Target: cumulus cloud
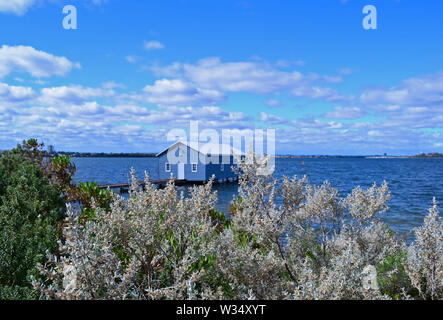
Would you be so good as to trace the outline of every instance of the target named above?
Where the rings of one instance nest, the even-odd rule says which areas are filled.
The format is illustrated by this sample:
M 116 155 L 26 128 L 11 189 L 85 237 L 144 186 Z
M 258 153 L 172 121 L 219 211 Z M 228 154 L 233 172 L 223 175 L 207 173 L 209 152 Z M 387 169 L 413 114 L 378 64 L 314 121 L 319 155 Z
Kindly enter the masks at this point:
M 33 89 L 29 87 L 13 86 L 8 86 L 10 85 L 4 83 L 0 83 L 0 101 L 5 102 L 11 103 L 15 103 L 25 101 L 30 99 L 36 96 L 36 94 Z
M 113 81 L 108 81 L 101 84 L 104 89 L 115 89 L 117 88 L 122 89 L 126 88 L 126 86 L 120 83 L 117 83 Z
M 279 60 L 276 62 L 276 66 L 279 67 L 283 68 L 287 68 L 295 66 L 304 66 L 305 64 L 306 63 L 302 60 L 287 60 L 281 59 L 283 60 Z
M 321 76 L 314 74 L 304 75 L 296 70 L 292 71 L 281 71 L 265 61 L 260 61 L 222 62 L 219 57 L 210 57 L 198 61 L 194 64 L 176 62 L 170 65 L 163 67 L 157 65 L 150 67 L 155 75 L 180 79 L 193 84 L 197 87 L 202 89 L 213 90 L 224 93 L 231 92 L 246 92 L 260 94 L 265 94 L 279 92 L 290 92 L 297 97 L 304 97 L 316 99 L 323 99 L 327 101 L 344 101 L 349 98 L 341 95 L 332 88 L 324 87 L 320 87 L 314 84 L 320 82 L 331 82 L 335 83 L 341 81 L 341 77 L 325 76 Z M 271 106 L 276 104 L 276 101 L 269 100 Z
M 37 3 L 37 0 L 0 0 L 0 12 L 18 15 L 21 16 L 23 15 L 31 8 Z M 90 0 L 91 3 L 95 5 L 101 5 L 107 2 L 109 0 Z M 40 0 L 40 2 L 43 2 L 47 0 Z M 47 1 L 47 2 L 51 2 L 48 0 Z
M 386 89 L 377 89 L 367 90 L 360 95 L 360 100 L 365 103 L 384 102 L 401 105 L 410 105 L 433 106 L 438 105 L 443 107 L 443 72 L 441 72 L 436 74 L 412 78 L 402 81 L 400 85 L 398 86 Z
M 150 70 L 158 77 L 170 77 L 175 78 L 182 77 L 183 75 L 183 66 L 180 62 L 175 62 L 170 65 L 166 66 L 162 66 L 157 64 L 151 65 Z
M 304 78 L 302 74 L 296 71 L 290 72 L 285 72 L 277 70 L 266 64 L 258 62 L 221 62 L 220 58 L 208 58 L 198 61 L 196 65 L 188 64 L 183 65 L 185 76 L 192 81 L 204 87 L 234 92 L 245 91 L 256 93 L 266 93 L 288 89 L 301 83 Z
M 277 127 L 277 144 L 284 150 L 294 152 L 291 146 L 296 145 L 307 152 L 320 153 L 336 148 L 342 155 L 346 150 L 362 153 L 369 148 L 383 147 L 383 151 L 398 150 L 407 145 L 421 146 L 422 150 L 441 145 L 443 116 L 442 102 L 443 76 L 439 74 L 409 79 L 392 88 L 367 89 L 356 99 L 351 95 L 344 95 L 332 88 L 325 87 L 325 82 L 339 81 L 333 77 L 277 69 L 274 65 L 261 60 L 233 62 L 224 62 L 217 58 L 206 58 L 192 64 L 175 62 L 165 67 L 156 65 L 151 69 L 159 78 L 137 92 L 124 93 L 124 86 L 112 81 L 93 87 L 71 84 L 36 89 L 23 85 L 28 81 L 32 82 L 40 79 L 25 79 L 15 86 L 0 82 L 0 143 L 26 138 L 30 136 L 43 137 L 61 145 L 90 146 L 95 150 L 104 146 L 121 151 L 121 145 L 129 145 L 132 152 L 139 141 L 150 148 L 163 139 L 167 130 L 172 127 L 187 127 L 190 120 L 199 120 L 202 127 L 241 130 L 262 127 Z M 229 111 L 218 105 L 232 92 L 245 92 L 259 94 L 260 100 L 272 107 L 280 106 L 282 100 L 290 97 L 319 99 L 330 102 L 347 102 L 319 116 L 306 115 L 289 117 L 286 108 L 274 109 L 278 115 L 258 111 L 255 116 L 241 112 Z M 63 57 L 59 57 L 27 47 L 13 47 L 3 46 L 0 50 L 0 78 L 16 72 L 26 72 L 35 77 L 66 74 L 78 65 Z M 356 120 L 367 114 L 371 115 L 366 121 Z
M 230 112 L 216 106 L 190 107 L 180 107 L 172 106 L 150 109 L 137 105 L 126 104 L 104 105 L 91 101 L 77 104 L 61 103 L 55 106 L 45 105 L 40 105 L 19 109 L 16 113 L 12 113 L 12 109 L 0 108 L 1 113 L 0 122 L 7 121 L 8 127 L 4 134 L 12 138 L 24 138 L 28 136 L 45 137 L 46 140 L 50 139 L 54 143 L 58 142 L 64 146 L 76 141 L 75 147 L 85 145 L 85 141 L 92 145 L 94 150 L 101 149 L 104 145 L 109 144 L 121 151 L 119 144 L 134 146 L 132 138 L 152 148 L 154 144 L 163 141 L 165 137 L 165 131 L 172 127 L 188 127 L 191 120 L 199 120 L 203 127 L 218 128 L 246 128 L 251 127 L 250 119 L 240 112 Z M 160 134 L 162 131 L 163 135 L 158 137 L 154 141 L 150 136 Z M 155 126 L 155 130 L 146 129 L 146 126 Z M 19 130 L 19 134 L 13 133 Z
M 265 104 L 270 107 L 279 107 L 283 105 L 283 102 L 280 101 L 275 99 L 270 99 L 265 101 Z
M 125 57 L 126 61 L 127 61 L 132 64 L 134 64 L 141 60 L 142 59 L 138 56 L 134 55 L 129 55 Z
M 29 46 L 11 46 L 3 45 L 0 49 L 0 79 L 13 72 L 24 72 L 28 73 L 32 76 L 37 78 L 44 77 L 49 77 L 54 75 L 63 76 L 70 72 L 74 68 L 80 68 L 80 64 L 71 62 L 71 61 L 64 57 L 55 56 L 46 52 L 37 50 Z
M 311 132 L 318 130 L 326 130 L 325 132 L 329 132 L 327 130 L 346 129 L 345 125 L 339 122 L 331 121 L 323 121 L 315 118 L 311 116 L 306 116 L 296 120 L 287 119 L 287 118 L 270 114 L 264 112 L 260 112 L 260 121 L 273 125 L 282 125 L 301 130 L 301 132 L 305 131 L 306 133 Z M 336 134 L 334 133 L 331 132 L 331 134 Z
M 436 130 L 441 130 L 443 121 L 443 72 L 439 72 L 434 74 L 411 78 L 401 81 L 399 85 L 387 88 L 366 89 L 360 96 L 360 103 L 365 107 L 384 119 L 378 123 L 379 126 L 388 129 L 408 128 L 421 129 L 430 128 Z
M 366 113 L 365 111 L 358 107 L 345 107 L 337 106 L 333 108 L 333 111 L 329 112 L 324 115 L 326 118 L 343 119 L 356 119 L 361 117 L 365 115 Z
M 404 146 L 420 146 L 424 151 L 426 147 L 438 145 L 442 140 L 442 136 L 437 134 L 431 135 L 418 131 L 413 127 L 402 127 L 401 121 L 407 120 L 395 119 L 396 123 L 386 120 L 376 123 L 353 123 L 345 124 L 338 121 L 321 121 L 312 116 L 293 119 L 261 112 L 258 119 L 251 118 L 241 112 L 230 112 L 218 106 L 166 106 L 148 107 L 133 103 L 105 105 L 92 100 L 104 93 L 98 89 L 78 86 L 68 86 L 40 92 L 40 96 L 50 96 L 58 100 L 57 104 L 43 103 L 41 97 L 35 98 L 36 93 L 22 88 L 7 88 L 11 93 L 6 94 L 18 99 L 28 99 L 33 102 L 26 108 L 12 108 L 0 103 L 1 136 L 13 139 L 20 139 L 32 136 L 41 137 L 72 150 L 69 146 L 95 151 L 104 149 L 122 151 L 121 146 L 128 146 L 131 152 L 138 149 L 137 141 L 150 150 L 163 141 L 167 130 L 172 127 L 188 128 L 190 120 L 199 120 L 202 128 L 206 127 L 219 129 L 223 128 L 240 130 L 258 127 L 276 127 L 277 149 L 287 152 L 326 153 L 335 151 L 339 154 L 347 153 L 365 153 L 365 149 L 369 153 L 379 146 L 383 146 L 383 152 L 394 150 L 398 152 Z M 408 117 L 417 119 L 425 110 L 412 107 L 408 109 Z M 438 117 L 434 119 L 434 127 L 442 123 L 443 119 Z M 0 86 L 0 92 L 6 92 L 5 86 Z M 147 128 L 146 126 L 155 127 L 155 131 Z
M 212 57 L 199 60 L 196 64 L 186 64 L 175 63 L 169 66 L 163 68 L 156 66 L 153 70 L 157 75 L 172 76 L 181 76 L 189 81 L 197 84 L 203 88 L 208 88 L 223 91 L 229 91 L 233 92 L 246 91 L 256 93 L 267 93 L 286 89 L 299 83 L 303 80 L 302 74 L 296 71 L 290 72 L 280 71 L 265 63 L 259 62 L 223 62 L 217 57 Z
M 17 15 L 23 15 L 31 6 L 35 4 L 36 0 L 0 0 L 0 12 L 16 14 Z
M 144 49 L 149 51 L 154 50 L 160 50 L 165 48 L 165 47 L 161 42 L 154 40 L 150 40 L 152 41 L 145 41 L 144 45 Z
M 92 3 L 96 5 L 101 5 L 109 1 L 107 0 L 92 0 Z
M 340 76 L 323 76 L 323 80 L 326 82 L 333 83 L 339 83 L 343 81 L 343 78 Z
M 43 88 L 39 92 L 27 87 L 12 86 L 0 82 L 0 142 L 4 148 L 5 143 L 14 143 L 29 136 L 36 137 L 43 137 L 47 141 L 65 146 L 73 145 L 76 147 L 92 145 L 94 150 L 101 149 L 104 145 L 121 150 L 121 145 L 129 145 L 134 149 L 134 142 L 143 140 L 151 146 L 161 141 L 161 137 L 152 138 L 172 126 L 179 127 L 187 127 L 190 120 L 198 120 L 206 126 L 213 128 L 244 128 L 252 126 L 251 119 L 240 112 L 231 112 L 214 105 L 197 107 L 191 106 L 158 105 L 150 108 L 143 106 L 143 102 L 135 103 L 124 103 L 125 98 L 112 90 L 117 85 L 109 82 L 97 88 L 72 85 Z M 153 99 L 165 99 L 168 94 L 179 96 L 181 92 L 186 92 L 194 89 L 187 84 L 175 81 L 169 82 L 160 80 L 153 86 L 145 88 L 143 94 Z M 146 126 L 154 126 L 155 130 L 146 129 Z M 103 104 L 107 100 L 112 104 Z M 175 98 L 182 103 L 181 98 Z
M 335 90 L 331 88 L 314 86 L 308 86 L 304 85 L 296 88 L 292 90 L 293 94 L 298 97 L 306 97 L 316 99 L 322 99 L 329 102 L 340 102 L 349 100 L 350 99 L 340 94 Z
M 264 112 L 260 112 L 260 121 L 265 122 L 269 124 L 276 125 L 295 125 L 296 123 L 295 121 L 282 117 L 270 114 Z
M 155 81 L 154 85 L 148 85 L 144 87 L 142 96 L 141 94 L 134 97 L 141 101 L 161 105 L 197 105 L 212 104 L 225 98 L 224 94 L 216 90 L 200 88 L 188 82 L 182 80 L 176 79 L 171 80 L 167 79 L 163 79 Z
M 113 90 L 109 89 L 95 88 L 85 87 L 78 85 L 71 86 L 63 86 L 47 88 L 42 89 L 40 98 L 39 99 L 40 103 L 51 105 L 56 104 L 61 102 L 71 104 L 78 104 L 90 99 L 93 99 L 101 97 L 109 97 L 115 94 Z

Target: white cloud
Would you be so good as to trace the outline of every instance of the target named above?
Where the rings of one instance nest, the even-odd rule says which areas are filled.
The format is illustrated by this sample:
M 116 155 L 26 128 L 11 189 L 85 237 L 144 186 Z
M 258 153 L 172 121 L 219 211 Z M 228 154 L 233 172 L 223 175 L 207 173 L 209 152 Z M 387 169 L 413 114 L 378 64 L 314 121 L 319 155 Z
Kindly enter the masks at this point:
M 209 58 L 198 61 L 196 65 L 187 64 L 183 65 L 184 73 L 187 78 L 205 88 L 211 88 L 226 91 L 230 91 L 234 92 L 245 91 L 257 93 L 266 93 L 283 90 L 300 84 L 304 79 L 302 74 L 296 71 L 290 72 L 279 71 L 264 63 L 254 62 L 232 62 L 222 63 L 219 58 Z
M 383 151 L 412 149 L 418 146 L 424 150 L 441 146 L 442 136 L 443 110 L 441 100 L 440 76 L 436 75 L 409 79 L 392 88 L 365 90 L 362 96 L 360 106 L 353 102 L 348 105 L 336 107 L 319 117 L 306 115 L 296 119 L 286 108 L 274 109 L 281 115 L 274 115 L 258 111 L 259 119 L 254 119 L 242 112 L 231 112 L 216 105 L 225 100 L 229 92 L 274 93 L 259 99 L 271 106 L 278 106 L 285 96 L 306 97 L 331 101 L 352 100 L 351 96 L 343 95 L 331 88 L 323 87 L 317 84 L 333 79 L 313 74 L 304 75 L 296 71 L 283 71 L 261 60 L 225 63 L 218 58 L 202 59 L 194 64 L 174 63 L 166 67 L 155 66 L 151 69 L 163 77 L 146 86 L 139 92 L 123 93 L 115 88 L 125 88 L 119 84 L 111 81 L 94 88 L 76 85 L 49 87 L 39 90 L 24 86 L 15 86 L 0 82 L 0 142 L 3 149 L 8 142 L 32 136 L 43 137 L 61 145 L 88 148 L 96 151 L 105 146 L 121 152 L 121 146 L 128 146 L 130 152 L 139 143 L 152 150 L 153 146 L 164 138 L 165 131 L 171 127 L 187 127 L 190 120 L 199 120 L 202 127 L 236 129 L 240 130 L 263 127 L 277 127 L 277 144 L 284 145 L 282 150 L 294 151 L 294 145 L 308 153 L 322 153 L 333 150 L 341 154 L 348 152 L 360 153 L 382 145 Z M 70 70 L 57 73 L 55 67 L 48 68 L 48 64 L 54 64 L 54 56 L 43 52 L 44 63 L 35 63 L 33 58 L 14 60 L 13 54 L 5 55 L 5 47 L 0 48 L 0 74 L 4 76 L 13 72 L 27 72 L 34 76 L 65 74 Z M 17 56 L 24 57 L 39 51 L 29 47 L 6 47 L 11 48 L 28 48 L 17 50 Z M 356 119 L 371 111 L 371 121 L 339 121 L 343 119 Z M 76 65 L 65 58 L 72 68 Z M 31 83 L 36 80 L 24 78 Z M 432 128 L 428 132 L 422 128 Z
M 100 122 L 100 117 L 106 115 L 106 107 L 103 106 L 93 101 L 84 102 L 77 104 L 59 104 L 53 107 L 49 106 L 44 106 L 40 110 L 41 114 L 46 114 L 48 119 L 56 118 L 63 119 L 74 119 L 72 120 L 91 118 L 91 117 Z
M 190 83 L 177 79 L 170 80 L 166 79 L 163 79 L 155 81 L 154 85 L 147 85 L 143 90 L 144 94 L 135 98 L 150 103 L 162 105 L 196 105 L 211 104 L 215 102 L 223 100 L 225 98 L 224 94 L 216 90 L 198 88 Z
M 305 97 L 317 99 L 323 99 L 329 102 L 339 102 L 348 100 L 349 98 L 339 94 L 336 90 L 326 87 L 319 87 L 310 85 L 310 86 L 304 85 L 306 86 L 301 86 L 292 90 L 292 93 L 296 96 L 301 97 Z
M 15 103 L 20 102 L 31 99 L 32 98 L 36 96 L 36 95 L 32 88 L 28 87 L 14 86 L 9 86 L 8 84 L 0 83 L 0 101 L 4 102 Z
M 138 56 L 134 55 L 129 55 L 124 58 L 130 63 L 134 64 L 141 60 L 142 59 Z
M 41 51 L 35 49 L 29 46 L 11 46 L 3 45 L 0 49 L 0 79 L 13 72 L 26 72 L 33 76 L 38 78 L 43 77 L 49 77 L 53 75 L 63 76 L 70 72 L 74 68 L 80 68 L 79 63 L 74 63 L 64 57 L 60 57 Z
M 146 50 L 150 51 L 153 50 L 159 50 L 164 49 L 165 46 L 160 42 L 155 40 L 150 40 L 152 41 L 146 41 L 144 44 L 145 51 Z
M 90 99 L 101 97 L 109 97 L 114 95 L 116 93 L 114 91 L 109 89 L 95 88 L 85 87 L 77 85 L 71 86 L 65 86 L 46 88 L 42 89 L 41 93 L 41 97 L 39 99 L 40 103 L 44 104 L 51 105 L 57 104 L 61 102 L 71 104 L 78 104 Z
M 202 89 L 215 90 L 221 92 L 246 92 L 262 94 L 277 92 L 292 92 L 295 96 L 313 98 L 323 99 L 327 101 L 343 101 L 348 99 L 330 88 L 325 88 L 314 86 L 315 81 L 324 82 L 337 82 L 342 81 L 340 77 L 321 76 L 314 74 L 306 76 L 297 71 L 284 71 L 277 69 L 270 64 L 264 61 L 223 62 L 217 57 L 212 57 L 199 60 L 194 64 L 185 63 L 183 64 L 177 62 L 165 67 L 161 67 L 157 65 L 150 67 L 155 75 L 182 79 L 187 82 L 195 84 L 195 86 Z
M 96 5 L 101 5 L 109 1 L 107 0 L 92 0 L 92 3 Z
M 394 112 L 402 110 L 400 105 L 385 105 L 381 104 L 379 105 L 371 105 L 371 109 L 383 112 Z
M 161 77 L 172 77 L 176 78 L 182 76 L 183 68 L 182 64 L 178 62 L 175 62 L 170 65 L 166 66 L 160 66 L 157 64 L 155 64 L 149 68 L 156 76 Z
M 0 12 L 8 13 L 12 13 L 18 15 L 22 15 L 37 1 L 33 0 L 0 0 Z
M 341 76 L 323 76 L 323 80 L 330 83 L 339 83 L 343 81 L 343 80 Z
M 270 99 L 265 101 L 265 104 L 270 107 L 279 107 L 283 105 L 283 102 L 280 101 L 275 99 Z
M 25 14 L 32 6 L 38 2 L 37 0 L 0 0 L 0 12 L 7 13 L 9 13 L 21 16 Z M 107 0 L 88 0 L 93 3 L 91 4 L 97 5 L 101 5 L 109 1 Z M 46 1 L 46 2 L 50 2 L 52 1 L 50 0 L 40 0 L 39 3 Z
M 344 107 L 336 106 L 338 107 L 334 107 L 333 111 L 329 112 L 324 115 L 326 118 L 343 119 L 354 119 L 359 118 L 365 115 L 366 113 L 361 108 L 357 107 Z
M 410 78 L 403 81 L 397 86 L 386 88 L 369 89 L 364 91 L 360 96 L 360 100 L 363 106 L 370 110 L 383 119 L 377 126 L 392 130 L 400 130 L 400 128 L 418 129 L 431 128 L 441 130 L 443 121 L 443 71 L 435 74 Z
M 436 105 L 443 106 L 443 72 L 435 74 L 407 79 L 401 82 L 399 86 L 386 89 L 377 89 L 367 90 L 360 96 L 360 100 L 365 103 L 384 102 L 401 105 L 411 105 L 434 106 Z
M 383 132 L 382 132 L 378 130 L 371 130 L 367 132 L 368 136 L 379 137 L 383 136 Z
M 291 126 L 296 124 L 296 121 L 290 120 L 286 118 L 270 114 L 264 112 L 260 112 L 260 121 L 265 122 L 269 124 L 278 125 L 289 125 Z
M 287 119 L 287 118 L 265 113 L 260 111 L 260 121 L 272 125 L 281 125 L 289 127 L 292 130 L 297 130 L 300 138 L 300 134 L 307 137 L 313 134 L 319 138 L 315 143 L 321 143 L 324 138 L 327 142 L 327 135 L 336 136 L 338 129 L 347 129 L 347 126 L 341 123 L 333 121 L 328 122 L 319 120 L 312 117 L 307 117 L 296 120 Z M 285 137 L 280 137 L 281 139 L 285 139 Z
M 102 83 L 102 87 L 105 89 L 114 89 L 118 88 L 122 89 L 126 88 L 126 86 L 122 84 L 114 82 L 115 81 L 110 81 Z
M 196 120 L 200 121 L 200 126 L 212 128 L 245 128 L 251 126 L 250 119 L 241 112 L 229 112 L 217 106 L 187 107 L 167 106 L 169 107 L 163 107 L 159 110 L 155 110 L 151 111 L 150 115 L 146 117 L 139 117 L 140 122 L 153 123 L 162 126 L 166 125 L 168 127 L 175 126 L 188 127 L 191 120 Z
M 282 68 L 288 68 L 294 66 L 304 66 L 305 64 L 306 63 L 302 60 L 279 60 L 276 62 L 276 66 Z
M 72 98 L 68 97 L 67 101 L 61 100 L 55 105 L 43 104 L 41 98 L 39 103 L 32 103 L 29 107 L 17 109 L 14 113 L 13 109 L 0 104 L 0 123 L 6 122 L 7 126 L 2 127 L 4 132 L 0 132 L 3 138 L 7 136 L 14 139 L 9 141 L 14 141 L 18 138 L 22 139 L 30 136 L 41 137 L 67 147 L 75 140 L 74 147 L 90 145 L 93 150 L 99 150 L 105 145 L 111 145 L 118 150 L 124 145 L 134 147 L 134 141 L 144 142 L 151 148 L 165 137 L 164 131 L 171 127 L 187 127 L 190 120 L 201 120 L 202 127 L 219 128 L 243 128 L 250 127 L 249 118 L 240 112 L 229 112 L 216 106 L 190 107 L 182 107 L 170 106 L 150 109 L 134 104 L 103 105 L 93 101 L 89 101 L 77 103 L 71 103 Z M 146 129 L 146 125 L 155 126 L 156 130 Z M 70 95 L 56 94 L 58 98 L 65 97 Z M 156 135 L 156 141 L 151 137 Z M 59 89 L 60 93 L 66 91 Z

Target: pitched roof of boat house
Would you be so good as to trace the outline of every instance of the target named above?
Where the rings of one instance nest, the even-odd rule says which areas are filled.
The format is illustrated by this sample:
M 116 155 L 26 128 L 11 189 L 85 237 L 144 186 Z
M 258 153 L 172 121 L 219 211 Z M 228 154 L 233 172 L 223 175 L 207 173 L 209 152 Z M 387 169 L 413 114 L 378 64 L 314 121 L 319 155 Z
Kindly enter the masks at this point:
M 237 166 L 234 162 L 234 156 L 241 156 L 244 154 L 239 150 L 228 145 L 218 144 L 204 143 L 200 146 L 196 148 L 188 143 L 182 141 L 178 141 L 156 155 L 158 164 L 158 175 L 159 179 L 169 179 L 172 175 L 175 179 L 196 182 L 201 182 L 208 181 L 214 175 L 217 182 L 233 181 L 237 179 L 237 175 L 232 171 L 232 166 Z

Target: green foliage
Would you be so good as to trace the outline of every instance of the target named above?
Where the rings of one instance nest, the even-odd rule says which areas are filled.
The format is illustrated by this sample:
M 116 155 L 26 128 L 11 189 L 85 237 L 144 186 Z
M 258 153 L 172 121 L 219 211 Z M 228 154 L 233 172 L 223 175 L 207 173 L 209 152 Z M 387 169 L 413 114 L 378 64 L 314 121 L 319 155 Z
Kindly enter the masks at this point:
M 395 254 L 386 257 L 386 258 L 377 268 L 377 281 L 380 287 L 380 291 L 384 294 L 390 295 L 389 296 L 394 299 L 397 300 L 402 298 L 402 290 L 406 289 L 408 294 L 414 297 L 418 297 L 418 292 L 415 290 L 413 290 L 408 276 L 406 272 L 405 267 L 407 255 L 407 251 L 402 251 Z
M 231 220 L 226 217 L 225 213 L 224 213 L 214 209 L 209 211 L 209 215 L 214 224 L 217 226 L 216 229 L 217 232 L 221 233 L 224 229 L 229 228 L 233 225 L 232 224 Z
M 79 188 L 83 196 L 82 200 L 83 204 L 87 205 L 91 205 L 91 198 L 93 198 L 99 206 L 105 208 L 109 208 L 110 202 L 112 199 L 111 194 L 108 190 L 100 189 L 96 182 L 88 182 L 84 183 L 80 182 L 79 184 Z
M 56 157 L 52 158 L 52 162 L 53 162 L 57 169 L 62 169 L 68 167 L 70 164 L 70 157 L 66 156 L 62 156 L 60 157 Z
M 72 183 L 72 178 L 75 173 L 76 169 L 75 165 L 70 162 L 70 157 L 64 156 L 59 157 L 55 157 L 51 158 L 44 168 L 47 175 L 52 184 L 57 185 L 60 191 L 64 193 L 67 197 L 69 201 L 75 200 L 76 188 Z
M 31 288 L 29 276 L 36 273 L 35 267 L 37 262 L 44 263 L 46 260 L 45 251 L 56 252 L 58 236 L 65 213 L 65 200 L 55 185 L 51 185 L 41 166 L 43 156 L 39 151 L 39 145 L 36 140 L 32 139 L 13 150 L 4 152 L 0 157 L 0 297 L 6 299 L 27 299 L 36 297 Z
M 82 206 L 82 217 L 81 221 L 83 222 L 95 219 L 96 214 L 93 205 L 93 201 L 97 207 L 101 208 L 108 212 L 110 211 L 110 207 L 113 199 L 111 190 L 100 189 L 96 182 L 86 182 L 84 183 L 80 182 L 78 189 L 78 199 Z
M 0 287 L 0 300 L 36 300 L 40 297 L 38 291 L 25 287 L 13 286 L 15 287 L 7 286 L 2 286 L 4 287 Z

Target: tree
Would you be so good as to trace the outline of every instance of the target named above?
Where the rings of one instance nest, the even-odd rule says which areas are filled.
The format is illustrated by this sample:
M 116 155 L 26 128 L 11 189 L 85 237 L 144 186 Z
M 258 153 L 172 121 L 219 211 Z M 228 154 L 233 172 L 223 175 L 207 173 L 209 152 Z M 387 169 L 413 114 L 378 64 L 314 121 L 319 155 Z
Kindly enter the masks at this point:
M 3 152 L 0 156 L 0 299 L 23 299 L 38 298 L 37 292 L 31 289 L 30 275 L 35 274 L 37 262 L 42 262 L 46 260 L 46 252 L 56 253 L 58 245 L 59 234 L 65 214 L 65 197 L 61 194 L 58 184 L 51 184 L 47 174 L 43 168 L 44 158 L 42 147 L 34 138 L 12 150 Z

